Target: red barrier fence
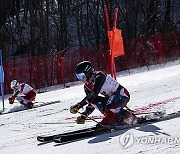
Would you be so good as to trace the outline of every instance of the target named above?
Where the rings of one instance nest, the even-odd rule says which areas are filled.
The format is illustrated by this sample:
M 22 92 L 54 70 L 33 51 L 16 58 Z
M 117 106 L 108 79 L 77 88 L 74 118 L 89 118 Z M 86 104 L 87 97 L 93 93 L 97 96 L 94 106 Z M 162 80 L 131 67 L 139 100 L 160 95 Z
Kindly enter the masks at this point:
M 80 61 L 84 60 L 88 60 L 92 62 L 97 70 L 101 70 L 107 72 L 109 68 L 108 64 L 108 52 L 109 48 L 107 44 L 101 44 L 95 46 L 86 48 L 82 48 L 78 50 L 72 51 L 68 51 L 63 55 L 60 53 L 51 53 L 47 55 L 36 56 L 18 59 L 16 60 L 9 60 L 4 63 L 5 79 L 5 93 L 11 93 L 10 84 L 11 80 L 16 79 L 20 82 L 24 82 L 30 84 L 36 89 L 42 88 L 59 84 L 75 81 L 77 80 L 74 73 L 74 68 Z M 180 32 L 169 32 L 171 33 L 153 35 L 130 40 L 124 40 L 125 56 L 115 58 L 116 70 L 120 71 L 137 67 L 160 63 L 170 60 L 176 59 L 180 56 L 180 52 L 179 48 L 180 44 Z

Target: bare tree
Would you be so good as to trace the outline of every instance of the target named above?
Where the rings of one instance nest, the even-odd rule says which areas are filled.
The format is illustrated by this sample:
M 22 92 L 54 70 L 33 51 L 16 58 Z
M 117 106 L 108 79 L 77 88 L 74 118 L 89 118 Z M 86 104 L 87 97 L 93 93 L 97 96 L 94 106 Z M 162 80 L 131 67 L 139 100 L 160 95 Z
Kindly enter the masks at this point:
M 59 52 L 66 49 L 71 49 L 95 45 L 103 42 L 107 42 L 106 26 L 104 16 L 103 7 L 104 3 L 108 6 L 110 22 L 111 27 L 112 26 L 113 20 L 114 9 L 118 7 L 119 9 L 118 20 L 117 24 L 118 28 L 122 29 L 124 38 L 134 38 L 150 34 L 154 34 L 160 32 L 165 32 L 179 29 L 179 0 L 103 0 L 68 0 L 64 1 L 60 0 L 13 0 L 15 1 L 7 0 L 0 0 L 0 31 L 1 49 L 6 50 L 7 47 L 10 52 L 6 52 L 6 57 L 27 56 L 45 54 L 51 52 Z M 6 48 L 4 44 L 6 44 Z

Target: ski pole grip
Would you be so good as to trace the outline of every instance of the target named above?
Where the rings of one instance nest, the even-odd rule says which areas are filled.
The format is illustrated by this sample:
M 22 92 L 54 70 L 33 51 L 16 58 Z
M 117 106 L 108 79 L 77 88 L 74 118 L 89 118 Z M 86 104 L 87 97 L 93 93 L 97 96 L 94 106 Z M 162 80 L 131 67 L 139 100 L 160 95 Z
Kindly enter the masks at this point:
M 91 120 L 95 122 L 104 128 L 110 131 L 110 132 L 114 132 L 114 129 L 108 127 L 99 122 L 94 119 L 90 117 L 88 117 L 90 121 Z M 82 113 L 78 111 L 79 114 L 83 114 Z M 87 116 L 86 117 L 87 119 Z

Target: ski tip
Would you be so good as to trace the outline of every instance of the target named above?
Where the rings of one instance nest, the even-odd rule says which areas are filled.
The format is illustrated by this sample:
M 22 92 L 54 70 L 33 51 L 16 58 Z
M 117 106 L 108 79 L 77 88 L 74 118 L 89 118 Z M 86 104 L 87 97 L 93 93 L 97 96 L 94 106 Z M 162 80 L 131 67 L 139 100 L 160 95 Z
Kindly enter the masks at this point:
M 37 140 L 41 142 L 45 142 L 45 138 L 40 136 L 39 137 L 38 135 Z

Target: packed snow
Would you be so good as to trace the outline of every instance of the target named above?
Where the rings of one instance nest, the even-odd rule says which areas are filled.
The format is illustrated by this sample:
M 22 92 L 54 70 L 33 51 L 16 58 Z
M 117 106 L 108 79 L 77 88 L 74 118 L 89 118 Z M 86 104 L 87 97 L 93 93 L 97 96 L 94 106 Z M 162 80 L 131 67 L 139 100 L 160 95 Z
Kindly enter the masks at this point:
M 167 154 L 171 153 L 178 154 L 180 150 L 180 135 L 179 130 L 180 128 L 179 117 L 169 120 L 124 130 L 97 136 L 65 144 L 58 144 L 53 142 L 45 143 L 41 143 L 36 140 L 38 135 L 45 135 L 61 133 L 94 126 L 96 123 L 89 120 L 83 125 L 79 125 L 75 123 L 75 118 L 79 115 L 74 115 L 69 112 L 70 106 L 82 100 L 85 95 L 83 88 L 83 84 L 80 82 L 76 82 L 72 83 L 68 83 L 69 88 L 62 88 L 61 85 L 54 87 L 46 87 L 47 92 L 37 94 L 36 102 L 47 102 L 60 100 L 59 103 L 44 106 L 38 108 L 0 115 L 1 120 L 0 127 L 0 134 L 1 138 L 0 143 L 0 153 L 3 154 L 50 154 L 76 154 L 74 153 L 83 154 L 113 154 L 126 153 L 135 154 L 139 153 L 144 154 L 160 153 Z M 128 89 L 131 95 L 131 99 L 128 105 L 129 108 L 136 109 L 143 107 L 148 106 L 147 112 L 152 111 L 166 111 L 166 113 L 172 113 L 180 110 L 180 60 L 165 64 L 152 66 L 147 69 L 147 67 L 121 72 L 118 73 L 117 79 L 122 85 Z M 10 95 L 5 95 L 5 112 L 21 108 L 21 107 L 17 102 L 10 106 L 7 99 Z M 102 114 L 97 110 L 91 115 L 98 116 Z M 2 104 L 1 102 L 0 107 L 2 110 Z M 159 104 L 153 106 L 150 104 Z

